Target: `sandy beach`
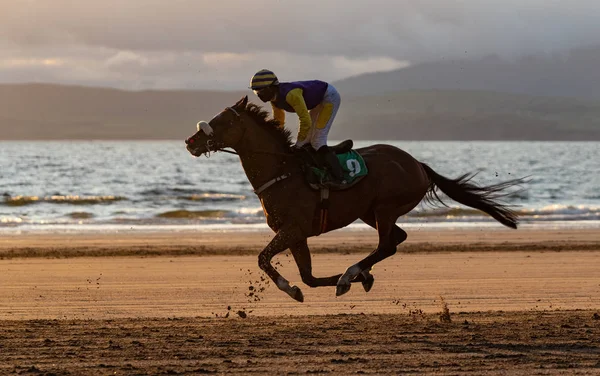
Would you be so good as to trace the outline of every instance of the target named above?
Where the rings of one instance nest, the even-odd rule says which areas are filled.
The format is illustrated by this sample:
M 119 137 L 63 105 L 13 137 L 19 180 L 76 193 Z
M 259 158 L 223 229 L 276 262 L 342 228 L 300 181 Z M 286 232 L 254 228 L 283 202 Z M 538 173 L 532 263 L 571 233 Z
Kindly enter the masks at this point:
M 349 369 L 378 374 L 404 372 L 499 373 L 503 370 L 527 373 L 541 365 L 554 372 L 573 368 L 584 374 L 598 372 L 600 321 L 600 235 L 595 230 L 483 230 L 409 231 L 409 240 L 398 249 L 398 254 L 374 267 L 375 285 L 368 294 L 356 283 L 347 295 L 335 298 L 335 287 L 311 289 L 302 283 L 292 257 L 286 252 L 273 259 L 280 272 L 303 290 L 306 302 L 298 304 L 263 278 L 255 257 L 272 236 L 267 232 L 237 233 L 207 232 L 198 233 L 42 234 L 7 235 L 0 237 L 0 321 L 8 334 L 0 338 L 0 372 L 36 371 L 80 374 L 131 373 L 146 374 L 231 372 L 236 373 L 267 373 L 273 367 L 305 373 L 343 373 Z M 322 276 L 338 274 L 372 250 L 377 240 L 375 231 L 339 231 L 311 239 L 314 275 Z M 25 350 L 39 342 L 47 352 Z M 74 355 L 58 365 L 56 361 L 65 357 L 65 350 Z M 444 312 L 451 322 L 439 321 Z
M 357 283 L 347 295 L 335 298 L 334 287 L 309 288 L 302 283 L 295 263 L 289 252 L 278 255 L 273 261 L 283 275 L 303 289 L 306 301 L 301 305 L 279 291 L 258 268 L 257 255 L 272 236 L 266 232 L 241 233 L 205 232 L 118 234 L 32 234 L 3 236 L 0 242 L 0 319 L 32 319 L 146 317 L 205 317 L 226 315 L 228 306 L 262 316 L 352 313 L 401 313 L 413 309 L 434 312 L 439 309 L 441 296 L 456 311 L 552 309 L 591 309 L 600 307 L 600 235 L 594 230 L 492 230 L 449 230 L 445 231 L 414 231 L 394 256 L 374 266 L 375 286 L 368 295 Z M 339 231 L 310 239 L 315 276 L 337 275 L 370 252 L 377 240 L 375 231 Z

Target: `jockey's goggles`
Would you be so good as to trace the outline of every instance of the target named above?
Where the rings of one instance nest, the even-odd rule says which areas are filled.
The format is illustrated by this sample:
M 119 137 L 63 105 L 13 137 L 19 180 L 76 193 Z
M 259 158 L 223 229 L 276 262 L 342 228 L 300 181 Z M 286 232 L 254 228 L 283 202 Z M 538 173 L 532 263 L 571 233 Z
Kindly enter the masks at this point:
M 255 95 L 256 93 L 257 97 L 260 93 L 265 92 L 263 91 L 269 87 L 263 87 L 265 88 L 255 89 L 253 91 Z

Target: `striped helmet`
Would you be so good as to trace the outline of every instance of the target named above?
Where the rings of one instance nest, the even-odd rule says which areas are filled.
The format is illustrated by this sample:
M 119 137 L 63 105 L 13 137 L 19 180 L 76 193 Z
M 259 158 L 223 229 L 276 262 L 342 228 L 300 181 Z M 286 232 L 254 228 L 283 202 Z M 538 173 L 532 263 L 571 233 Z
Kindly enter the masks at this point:
M 275 84 L 280 84 L 275 74 L 271 71 L 266 69 L 262 69 L 255 74 L 252 78 L 250 84 L 250 89 L 255 90 L 259 90 L 268 86 Z

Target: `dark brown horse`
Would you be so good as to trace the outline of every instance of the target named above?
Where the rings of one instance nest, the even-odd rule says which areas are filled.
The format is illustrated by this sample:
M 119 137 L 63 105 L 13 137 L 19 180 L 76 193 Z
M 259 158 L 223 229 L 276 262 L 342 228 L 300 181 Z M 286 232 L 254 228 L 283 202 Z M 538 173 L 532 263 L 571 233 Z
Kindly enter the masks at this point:
M 357 150 L 364 158 L 369 170 L 368 175 L 354 186 L 346 190 L 331 192 L 329 199 L 329 216 L 324 232 L 342 228 L 359 219 L 377 230 L 379 237 L 377 248 L 365 258 L 348 268 L 343 274 L 322 278 L 312 276 L 311 256 L 306 239 L 320 234 L 319 218 L 320 192 L 314 190 L 306 183 L 300 161 L 291 150 L 290 132 L 280 127 L 276 121 L 268 119 L 268 113 L 260 107 L 248 102 L 245 96 L 238 103 L 225 109 L 209 122 L 199 123 L 198 132 L 186 140 L 188 152 L 196 156 L 230 147 L 239 155 L 244 171 L 259 197 L 269 226 L 276 234 L 259 256 L 259 267 L 285 292 L 298 301 L 304 301 L 300 288 L 292 285 L 271 266 L 271 260 L 277 254 L 290 248 L 299 269 L 303 282 L 311 287 L 337 285 L 336 294 L 341 295 L 349 291 L 352 282 L 361 282 L 367 292 L 374 282 L 370 270 L 374 264 L 394 254 L 397 246 L 407 238 L 407 234 L 395 224 L 397 219 L 410 211 L 425 198 L 434 201 L 441 201 L 436 193 L 436 187 L 453 200 L 487 213 L 499 222 L 511 228 L 517 228 L 517 217 L 513 210 L 495 201 L 506 194 L 506 189 L 521 183 L 518 179 L 480 188 L 471 182 L 472 174 L 466 174 L 456 179 L 443 177 L 399 148 L 388 145 L 375 145 Z

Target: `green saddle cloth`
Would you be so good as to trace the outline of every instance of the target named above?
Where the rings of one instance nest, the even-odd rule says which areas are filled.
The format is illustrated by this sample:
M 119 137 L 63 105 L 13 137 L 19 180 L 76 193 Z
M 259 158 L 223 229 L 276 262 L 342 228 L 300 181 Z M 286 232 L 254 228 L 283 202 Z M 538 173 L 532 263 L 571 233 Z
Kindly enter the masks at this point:
M 354 150 L 348 152 L 336 155 L 343 169 L 344 177 L 344 183 L 341 185 L 348 187 L 352 185 L 363 177 L 367 175 L 368 171 L 367 167 L 363 158 L 359 153 Z M 313 184 L 326 184 L 331 180 L 327 171 L 313 166 L 311 167 L 312 173 L 315 179 L 311 179 Z

